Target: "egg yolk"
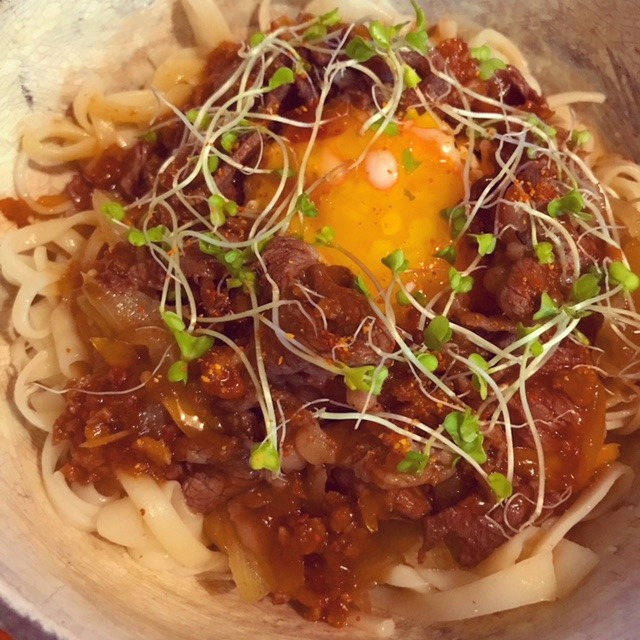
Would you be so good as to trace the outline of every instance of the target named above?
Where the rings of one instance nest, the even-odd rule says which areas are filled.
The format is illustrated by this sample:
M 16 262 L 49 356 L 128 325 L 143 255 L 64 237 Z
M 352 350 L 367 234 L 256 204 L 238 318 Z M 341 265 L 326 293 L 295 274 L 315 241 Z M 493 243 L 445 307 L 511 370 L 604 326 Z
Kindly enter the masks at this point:
M 360 132 L 369 114 L 351 107 L 345 108 L 323 128 L 315 141 L 304 169 L 306 188 L 321 180 L 309 194 L 318 211 L 317 217 L 292 222 L 291 232 L 301 234 L 306 241 L 313 242 L 317 233 L 325 226 L 333 227 L 335 244 L 349 252 L 368 267 L 384 287 L 391 281 L 391 273 L 381 260 L 397 249 L 403 250 L 411 270 L 402 278 L 409 287 L 430 294 L 441 289 L 448 278 L 449 265 L 433 255 L 451 241 L 448 222 L 440 215 L 442 210 L 458 203 L 463 198 L 462 162 L 451 131 L 428 114 L 408 118 L 398 125 L 386 130 L 372 143 L 375 131 Z M 329 263 L 347 266 L 356 273 L 362 273 L 361 268 L 338 248 L 322 247 L 320 251 Z M 300 169 L 308 142 L 291 136 L 290 149 L 294 168 Z M 282 161 L 271 152 L 265 161 L 276 168 Z

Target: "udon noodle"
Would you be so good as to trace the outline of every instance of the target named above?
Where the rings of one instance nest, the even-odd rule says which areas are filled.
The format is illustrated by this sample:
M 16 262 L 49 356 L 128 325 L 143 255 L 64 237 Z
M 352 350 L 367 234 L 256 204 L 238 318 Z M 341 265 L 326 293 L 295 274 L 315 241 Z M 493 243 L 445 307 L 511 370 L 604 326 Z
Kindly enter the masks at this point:
M 257 32 L 237 50 L 225 44 L 209 59 L 207 53 L 233 36 L 214 0 L 182 0 L 196 44 L 174 51 L 139 90 L 118 90 L 109 79 L 92 76 L 82 85 L 66 115 L 39 115 L 26 123 L 16 166 L 16 193 L 27 208 L 0 203 L 22 225 L 2 238 L 0 264 L 5 280 L 14 286 L 12 358 L 17 371 L 14 401 L 25 421 L 47 434 L 40 462 L 46 493 L 65 523 L 125 547 L 133 559 L 152 569 L 189 574 L 231 573 L 246 600 L 298 601 L 307 616 L 390 635 L 394 624 L 387 614 L 429 622 L 458 620 L 563 597 L 577 586 L 597 563 L 597 555 L 565 537 L 574 525 L 614 506 L 629 487 L 633 471 L 619 461 L 614 438 L 639 428 L 637 316 L 633 306 L 639 265 L 640 167 L 607 151 L 579 117 L 579 103 L 602 103 L 600 93 L 569 92 L 542 98 L 524 56 L 508 37 L 489 29 L 461 33 L 456 22 L 444 19 L 427 33 L 422 11 L 405 20 L 383 4 L 312 2 L 302 16 L 273 23 L 268 1 L 259 4 Z M 446 206 L 453 242 L 439 242 L 436 261 L 412 271 L 401 249 L 384 256 L 384 274 L 325 223 L 321 205 L 323 181 L 335 185 L 362 165 L 381 199 L 402 173 L 419 171 L 418 150 L 436 141 L 443 154 L 437 164 L 460 168 Z M 206 510 L 192 492 L 201 450 L 178 456 L 177 438 L 198 438 L 210 420 L 223 421 L 250 396 L 258 423 L 242 427 L 240 488 Z M 326 584 L 309 596 L 317 559 L 343 533 L 337 508 L 323 519 L 305 501 L 329 484 L 335 494 L 355 490 L 360 511 L 345 526 L 373 535 L 372 558 L 351 569 L 368 588 L 345 587 L 336 597 Z M 264 508 L 284 549 L 306 544 L 304 585 L 293 588 L 259 552 L 240 522 L 248 507 L 236 495 L 264 495 L 271 506 L 288 476 L 304 480 L 305 507 L 277 514 Z M 557 269 L 564 288 L 537 291 L 535 308 L 520 314 L 507 306 L 498 318 L 477 302 L 466 303 L 485 272 L 507 281 L 510 273 L 490 256 L 496 252 L 535 264 L 529 277 Z M 324 351 L 309 345 L 331 327 L 331 307 L 302 272 L 289 277 L 273 255 L 281 242 L 290 263 L 302 258 L 318 274 L 334 259 L 332 287 L 348 288 L 365 310 L 355 330 Z M 158 296 L 105 286 L 105 260 L 123 243 L 148 253 L 142 280 L 163 269 Z M 104 176 L 138 161 L 129 151 L 146 144 L 147 161 L 159 140 L 174 147 L 152 169 L 151 188 L 139 193 L 97 184 Z M 84 192 L 72 184 L 59 195 L 39 197 L 31 192 L 32 173 L 79 167 L 94 167 L 106 156 L 111 163 Z M 184 259 L 192 245 L 227 270 L 206 295 L 243 301 L 217 311 L 198 299 Z M 225 414 L 198 413 L 178 390 L 219 382 L 214 373 L 226 365 L 246 391 L 234 397 L 224 384 L 213 394 Z M 363 145 L 353 158 L 319 157 L 333 120 L 356 122 Z M 268 98 L 303 80 L 313 58 L 322 61 L 312 99 L 292 114 Z M 340 448 L 358 447 L 350 432 L 384 442 L 386 467 L 362 454 L 347 478 Z M 467 534 L 440 514 L 454 513 L 471 486 L 484 527 Z M 554 453 L 549 429 L 566 421 L 585 431 L 562 454 Z M 411 388 L 440 411 L 430 422 L 417 409 L 401 410 L 397 397 Z M 115 425 L 119 405 L 150 425 L 133 434 L 131 424 L 105 430 L 95 417 L 102 410 Z M 386 163 L 394 143 L 417 130 L 422 139 L 403 151 L 401 166 Z M 480 557 L 450 542 L 451 531 L 474 546 L 482 535 L 494 540 Z M 314 340 L 287 328 L 292 315 L 316 328 Z M 103 449 L 111 471 L 92 470 L 90 457 Z M 498 96 L 485 89 L 494 76 L 512 83 Z M 546 415 L 534 406 L 550 393 L 560 394 Z M 256 134 L 260 143 L 243 158 L 237 152 Z M 159 401 L 143 410 L 135 403 L 145 392 Z M 372 497 L 393 493 L 395 504 L 383 508 Z M 349 84 L 359 73 L 367 84 L 361 96 Z M 97 360 L 111 372 L 89 382 Z M 267 332 L 280 351 L 273 371 Z M 305 380 L 291 394 L 282 377 Z M 314 239 L 324 259 L 303 253 Z M 520 104 L 508 104 L 508 91 L 522 92 Z M 337 87 L 351 96 L 342 102 L 329 95 Z M 424 529 L 422 548 L 413 524 L 425 520 Z M 169 419 L 175 428 L 168 437 L 158 426 Z M 559 369 L 566 382 L 545 385 Z M 528 182 L 523 172 L 547 167 Z M 392 528 L 399 522 L 412 523 L 403 534 Z M 312 535 L 328 540 L 322 553 Z M 310 539 L 289 541 L 291 530 Z M 250 332 L 238 338 L 233 322 Z M 557 468 L 558 461 L 573 465 L 568 473 Z M 494 226 L 481 223 L 494 210 Z M 241 179 L 247 193 L 232 192 Z M 386 539 L 398 549 L 382 552 Z M 436 540 L 436 527 L 451 527 Z

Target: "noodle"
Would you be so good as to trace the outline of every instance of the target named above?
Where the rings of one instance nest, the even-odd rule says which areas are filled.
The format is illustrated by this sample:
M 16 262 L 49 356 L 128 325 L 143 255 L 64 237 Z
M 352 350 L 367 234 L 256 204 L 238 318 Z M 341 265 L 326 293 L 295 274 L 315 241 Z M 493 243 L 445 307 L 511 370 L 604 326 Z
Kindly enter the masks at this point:
M 245 599 L 255 602 L 273 591 L 276 570 L 261 557 L 265 544 L 246 504 L 232 501 L 250 486 L 267 505 L 278 505 L 286 478 L 314 467 L 292 495 L 323 495 L 331 465 L 341 489 L 339 457 L 362 446 L 345 433 L 345 423 L 376 437 L 364 442 L 373 450 L 349 470 L 360 482 L 357 499 L 374 558 L 386 536 L 399 548 L 368 595 L 376 609 L 428 623 L 459 620 L 565 597 L 589 574 L 598 561 L 596 554 L 566 538 L 573 526 L 617 506 L 630 486 L 633 471 L 616 460 L 619 446 L 594 431 L 599 415 L 604 430 L 623 434 L 640 429 L 634 285 L 640 205 L 640 166 L 607 152 L 595 135 L 587 141 L 575 106 L 605 101 L 601 93 L 570 91 L 548 97 L 549 117 L 525 57 L 509 38 L 488 28 L 467 36 L 477 79 L 468 83 L 458 52 L 428 65 L 432 83 L 423 93 L 417 71 L 386 41 L 417 34 L 405 25 L 389 32 L 370 19 L 363 53 L 348 48 L 361 37 L 350 23 L 363 17 L 403 24 L 390 3 L 311 2 L 305 9 L 319 18 L 270 24 L 274 9 L 267 0 L 257 10 L 260 31 L 241 51 L 216 50 L 227 69 L 204 54 L 235 35 L 213 0 L 182 0 L 197 47 L 177 50 L 156 66 L 143 88 L 118 88 L 93 75 L 82 84 L 72 104 L 72 117 L 36 116 L 26 124 L 15 176 L 18 195 L 38 214 L 58 216 L 7 232 L 0 247 L 1 274 L 16 289 L 13 304 L 15 403 L 24 420 L 47 433 L 41 463 L 45 490 L 61 520 L 124 547 L 144 567 L 186 574 L 231 573 Z M 449 254 L 448 283 L 423 294 L 424 281 L 403 279 L 405 255 L 392 250 L 383 262 L 392 272 L 390 284 L 333 237 L 329 225 L 317 230 L 316 244 L 340 254 L 333 273 L 348 266 L 365 311 L 352 332 L 332 344 L 328 356 L 315 347 L 332 329 L 336 312 L 327 293 L 281 273 L 266 248 L 288 229 L 303 237 L 319 211 L 311 198 L 329 177 L 337 190 L 347 172 L 364 166 L 372 183 L 401 171 L 376 143 L 414 130 L 422 140 L 401 155 L 407 175 L 424 163 L 411 155 L 424 145 L 445 150 L 438 163 L 463 168 L 448 224 L 479 250 L 464 266 Z M 526 213 L 533 233 L 530 250 L 572 284 L 572 298 L 560 305 L 544 288 L 532 324 L 478 330 L 482 312 L 462 308 L 461 298 L 493 263 L 483 261 L 505 237 L 513 253 L 523 229 L 515 210 Z M 220 404 L 245 414 L 243 466 L 239 490 L 205 514 L 193 509 L 193 497 L 169 470 L 180 437 L 197 443 L 213 426 L 226 438 L 224 415 L 216 413 L 186 384 L 196 365 L 205 385 L 223 368 L 243 393 L 216 389 Z M 430 473 L 443 475 L 432 485 L 460 494 L 474 482 L 495 504 L 481 515 L 488 536 L 500 540 L 474 563 L 456 559 L 444 540 L 425 550 L 391 528 L 414 507 L 415 490 Z M 176 148 L 150 168 L 150 188 L 143 195 L 94 185 L 102 157 L 143 174 L 154 145 L 173 135 Z M 532 405 L 549 391 L 540 380 L 555 373 L 554 355 L 562 347 L 584 378 L 565 385 L 588 388 L 574 403 L 550 407 L 547 420 Z M 298 599 L 312 616 L 386 637 L 393 634 L 394 621 L 370 614 L 356 588 L 340 612 Z M 85 174 L 51 205 L 31 193 L 28 171 L 35 165 L 44 171 L 79 162 Z M 114 261 L 112 277 L 138 278 L 148 284 L 163 272 L 153 300 L 146 291 L 104 287 L 102 259 L 116 254 L 124 240 L 149 255 L 144 265 Z M 549 443 L 546 421 L 566 425 L 578 411 L 577 424 L 594 436 L 576 438 L 577 458 L 567 479 L 553 467 L 561 456 Z M 415 389 L 447 416 L 441 421 L 398 411 L 382 392 L 400 369 L 408 374 L 402 390 Z M 333 119 L 352 117 L 365 143 L 359 156 L 341 160 L 320 131 Z M 373 112 L 328 99 L 333 82 L 345 90 L 356 71 L 369 83 Z M 266 334 L 272 335 L 284 376 L 305 375 L 294 411 L 283 388 L 273 388 Z M 500 71 L 514 73 L 526 107 L 509 105 L 476 81 Z M 93 476 L 76 463 L 126 441 L 129 449 L 111 476 Z M 218 283 L 208 270 L 192 276 L 181 260 L 194 245 L 229 271 Z M 226 172 L 258 185 L 242 208 L 220 188 Z M 542 159 L 548 163 L 537 184 L 553 190 L 542 211 L 521 175 Z M 289 84 L 314 95 L 293 117 L 272 96 Z M 321 525 L 290 496 L 303 542 L 312 550 Z M 145 429 L 109 430 L 118 408 L 107 400 L 117 395 Z M 401 489 L 404 501 L 387 521 L 372 506 L 376 495 Z M 297 46 L 322 57 L 320 87 L 306 77 Z M 458 24 L 442 20 L 429 37 L 445 52 L 458 35 Z M 382 441 L 400 460 L 391 470 L 371 464 Z M 226 495 L 228 484 L 199 470 L 188 479 Z M 309 397 L 309 387 L 343 380 L 343 395 Z M 88 381 L 97 357 L 107 363 L 109 389 Z M 177 460 L 192 472 L 210 452 L 204 445 Z M 501 229 L 475 224 L 489 210 L 501 211 L 509 220 Z M 294 313 L 316 331 L 310 339 L 286 327 Z M 349 528 L 346 506 L 330 515 L 336 536 Z M 240 304 L 215 307 L 225 288 L 244 296 Z M 366 61 L 374 44 L 392 80 Z M 252 330 L 248 340 L 224 333 L 231 322 Z M 70 405 L 82 427 L 77 433 L 61 420 Z M 348 356 L 357 348 L 375 355 L 375 365 Z M 580 323 L 589 314 L 601 314 L 602 330 Z M 529 487 L 518 475 L 524 464 L 537 481 Z M 293 162 L 287 149 L 302 142 L 309 145 Z M 255 286 L 259 276 L 270 286 L 268 300 Z M 213 347 L 221 361 L 198 365 Z M 241 156 L 244 143 L 260 138 L 252 153 Z M 91 170 L 97 174 L 88 198 L 84 192 Z M 135 403 L 146 393 L 155 400 L 141 408 Z M 254 438 L 258 414 L 265 435 Z M 83 401 L 96 405 L 86 420 Z M 401 222 L 389 218 L 382 235 Z M 237 444 L 226 439 L 215 455 Z M 292 264 L 300 248 L 286 248 Z M 289 536 L 289 519 L 276 536 Z M 219 231 L 231 220 L 234 234 Z M 219 84 L 202 85 L 209 73 Z M 330 282 L 339 288 L 344 271 Z M 516 186 L 525 195 L 508 198 Z M 305 185 L 305 170 L 316 181 Z

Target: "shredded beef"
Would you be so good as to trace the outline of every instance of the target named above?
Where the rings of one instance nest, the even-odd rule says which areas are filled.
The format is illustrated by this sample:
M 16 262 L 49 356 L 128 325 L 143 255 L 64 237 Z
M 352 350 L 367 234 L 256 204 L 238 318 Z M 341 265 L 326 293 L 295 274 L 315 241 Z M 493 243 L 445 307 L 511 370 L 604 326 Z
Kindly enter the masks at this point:
M 474 566 L 504 542 L 506 538 L 499 526 L 485 517 L 491 505 L 485 502 L 477 495 L 465 498 L 455 505 L 444 510 L 424 520 L 424 542 L 420 552 L 419 560 L 424 561 L 427 552 L 440 544 L 445 544 L 459 563 L 464 566 Z
M 344 267 L 321 264 L 315 250 L 299 240 L 292 238 L 278 238 L 271 243 L 265 252 L 264 257 L 267 273 L 274 281 L 280 290 L 280 298 L 295 303 L 281 308 L 279 312 L 280 328 L 288 334 L 299 337 L 309 348 L 322 357 L 333 360 L 338 360 L 350 366 L 358 366 L 379 362 L 379 357 L 372 345 L 383 351 L 393 350 L 394 342 L 387 332 L 373 316 L 367 298 L 354 288 L 354 275 Z
M 182 484 L 184 496 L 190 508 L 197 513 L 207 515 L 236 495 L 243 493 L 257 484 L 257 473 L 250 474 L 245 463 L 242 469 L 235 468 L 231 470 L 226 468 L 219 472 L 211 470 L 205 471 L 194 471 L 190 473 Z

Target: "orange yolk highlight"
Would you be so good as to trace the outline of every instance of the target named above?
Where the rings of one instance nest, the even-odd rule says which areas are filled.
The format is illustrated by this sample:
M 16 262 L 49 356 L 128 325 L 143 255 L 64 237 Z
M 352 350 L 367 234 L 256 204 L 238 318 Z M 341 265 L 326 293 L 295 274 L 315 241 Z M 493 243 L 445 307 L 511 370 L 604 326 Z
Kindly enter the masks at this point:
M 371 270 L 384 287 L 391 281 L 391 273 L 380 260 L 397 249 L 402 249 L 410 264 L 411 272 L 402 278 L 411 288 L 422 291 L 428 295 L 439 291 L 448 279 L 449 264 L 433 255 L 451 241 L 448 223 L 441 215 L 442 210 L 457 204 L 463 197 L 462 162 L 451 131 L 427 114 L 405 119 L 392 136 L 384 132 L 368 147 L 374 137 L 375 131 L 360 132 L 369 114 L 350 107 L 343 114 L 335 116 L 320 133 L 314 144 L 305 169 L 305 182 L 307 190 L 317 179 L 326 178 L 309 194 L 320 215 L 292 223 L 291 231 L 302 235 L 306 241 L 313 242 L 316 234 L 327 225 L 335 230 L 335 244 L 352 253 Z M 319 249 L 328 263 L 347 266 L 357 274 L 362 270 L 337 248 L 323 247 Z M 308 141 L 297 141 L 289 144 L 295 170 L 300 168 Z M 282 167 L 282 162 L 272 150 L 267 156 L 267 166 L 273 168 Z M 352 165 L 367 150 L 359 165 Z M 256 190 L 265 194 L 264 185 Z

